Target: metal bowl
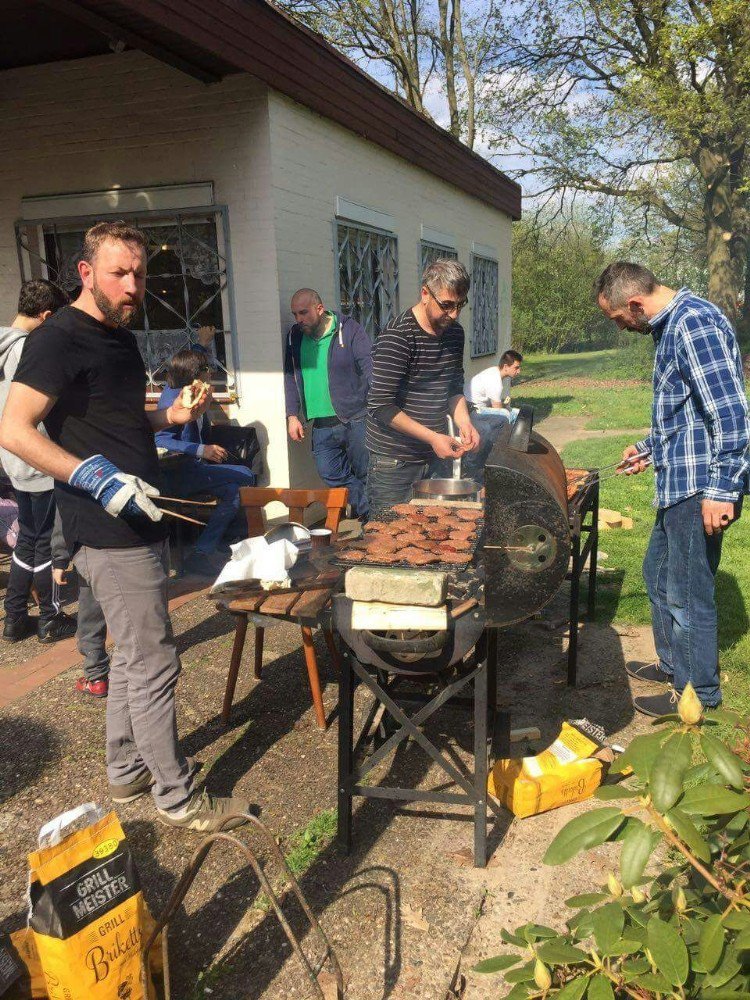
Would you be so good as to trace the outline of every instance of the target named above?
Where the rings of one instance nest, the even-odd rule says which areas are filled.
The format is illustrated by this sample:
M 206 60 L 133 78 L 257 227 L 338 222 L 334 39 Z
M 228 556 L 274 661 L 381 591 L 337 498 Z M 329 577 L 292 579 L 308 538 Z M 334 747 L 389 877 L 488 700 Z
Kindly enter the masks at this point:
M 302 524 L 290 521 L 278 525 L 268 530 L 264 536 L 266 540 L 269 544 L 283 539 L 291 542 L 301 550 L 309 548 L 311 544 L 311 535 L 308 528 Z
M 465 499 L 476 497 L 480 488 L 475 481 L 470 479 L 458 479 L 441 478 L 421 480 L 415 483 L 413 489 L 413 494 L 415 498 L 440 500 Z

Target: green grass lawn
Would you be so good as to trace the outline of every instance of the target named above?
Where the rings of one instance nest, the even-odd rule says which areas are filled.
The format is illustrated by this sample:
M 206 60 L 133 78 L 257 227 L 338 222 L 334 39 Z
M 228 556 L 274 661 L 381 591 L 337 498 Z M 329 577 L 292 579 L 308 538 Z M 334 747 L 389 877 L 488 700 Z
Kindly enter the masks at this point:
M 649 604 L 642 576 L 641 565 L 654 519 L 654 477 L 650 470 L 638 476 L 613 478 L 601 484 L 601 506 L 620 511 L 634 520 L 634 530 L 614 530 L 600 534 L 600 548 L 609 555 L 602 564 L 608 571 L 601 576 L 598 587 L 598 615 L 602 620 L 643 625 L 650 624 Z M 750 714 L 750 621 L 747 603 L 750 598 L 750 515 L 749 511 L 726 535 L 717 584 L 720 629 L 719 634 L 721 670 L 728 675 L 723 683 L 725 704 Z M 553 378 L 561 385 L 522 386 L 522 393 L 535 407 L 540 417 L 544 413 L 560 414 L 582 412 L 581 405 L 575 410 L 564 389 L 565 377 L 600 379 L 612 377 L 619 365 L 616 350 L 583 355 L 533 356 L 524 360 L 524 374 L 554 372 Z M 625 387 L 602 391 L 576 386 L 575 397 L 582 395 L 582 403 L 594 426 L 641 427 L 649 423 L 650 386 L 646 385 L 632 398 Z M 618 458 L 626 445 L 634 442 L 629 435 L 573 442 L 563 450 L 564 462 L 570 467 L 594 467 L 607 465 Z
M 538 354 L 524 356 L 521 378 L 513 395 L 515 405 L 526 403 L 534 406 L 538 420 L 550 415 L 586 417 L 585 427 L 590 430 L 633 429 L 647 426 L 650 421 L 651 394 L 650 375 L 653 353 L 650 344 L 643 340 L 631 348 L 554 355 Z M 580 380 L 591 380 L 588 386 Z M 634 378 L 640 383 L 632 386 Z M 611 385 L 601 385 L 604 380 Z

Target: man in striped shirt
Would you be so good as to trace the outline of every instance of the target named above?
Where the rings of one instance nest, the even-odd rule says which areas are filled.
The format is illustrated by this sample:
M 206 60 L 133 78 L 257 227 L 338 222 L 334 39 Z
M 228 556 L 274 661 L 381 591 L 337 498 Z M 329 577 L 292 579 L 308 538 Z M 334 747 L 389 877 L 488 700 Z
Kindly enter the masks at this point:
M 436 260 L 423 272 L 420 300 L 416 305 L 392 320 L 376 341 L 373 357 L 372 379 L 368 399 L 366 443 L 370 453 L 368 473 L 368 498 L 371 511 L 411 499 L 413 484 L 429 475 L 437 460 L 456 459 L 479 446 L 479 436 L 472 424 L 463 392 L 464 380 L 463 358 L 464 332 L 457 319 L 467 300 L 470 278 L 464 266 L 453 260 Z M 460 441 L 446 434 L 448 414 L 452 416 Z
M 656 519 L 643 568 L 650 601 L 658 663 L 626 665 L 631 677 L 673 685 L 673 692 L 633 699 L 637 711 L 657 717 L 674 710 L 674 699 L 690 681 L 704 706 L 713 707 L 720 703 L 715 575 L 720 561 L 723 533 L 739 515 L 742 498 L 748 487 L 750 428 L 741 359 L 732 325 L 718 308 L 685 288 L 676 291 L 660 284 L 647 268 L 619 261 L 603 271 L 595 286 L 600 309 L 621 328 L 652 334 L 656 347 L 653 378 L 654 393 L 651 431 L 647 438 L 625 449 L 623 458 L 631 475 L 653 464 L 656 476 Z

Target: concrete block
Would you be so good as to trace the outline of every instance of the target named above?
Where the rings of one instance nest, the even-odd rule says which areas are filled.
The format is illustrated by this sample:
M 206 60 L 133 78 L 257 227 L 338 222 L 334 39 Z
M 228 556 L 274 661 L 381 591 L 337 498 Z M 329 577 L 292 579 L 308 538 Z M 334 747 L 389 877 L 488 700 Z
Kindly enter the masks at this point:
M 363 567 L 355 566 L 348 570 L 345 577 L 345 593 L 348 598 L 357 601 L 372 601 L 404 605 L 412 605 L 426 607 L 437 607 L 445 603 L 447 586 L 447 577 L 445 573 L 414 569 Z

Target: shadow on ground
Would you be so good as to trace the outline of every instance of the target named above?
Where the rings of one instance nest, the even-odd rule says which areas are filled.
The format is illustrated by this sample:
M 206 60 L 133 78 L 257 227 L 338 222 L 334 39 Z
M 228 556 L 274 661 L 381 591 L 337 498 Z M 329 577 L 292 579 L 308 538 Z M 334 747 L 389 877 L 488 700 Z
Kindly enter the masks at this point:
M 513 396 L 513 406 L 518 407 L 522 405 L 528 405 L 534 408 L 534 417 L 535 425 L 551 415 L 557 405 L 569 402 L 575 398 L 569 394 L 567 395 L 546 395 L 542 397 L 524 397 L 523 395 Z

